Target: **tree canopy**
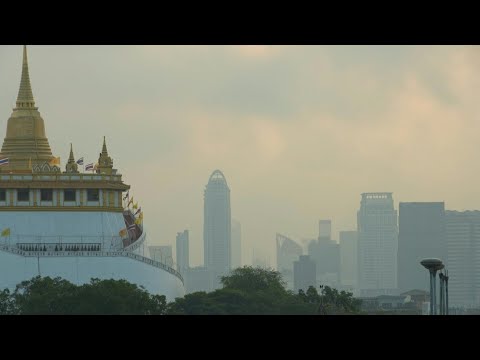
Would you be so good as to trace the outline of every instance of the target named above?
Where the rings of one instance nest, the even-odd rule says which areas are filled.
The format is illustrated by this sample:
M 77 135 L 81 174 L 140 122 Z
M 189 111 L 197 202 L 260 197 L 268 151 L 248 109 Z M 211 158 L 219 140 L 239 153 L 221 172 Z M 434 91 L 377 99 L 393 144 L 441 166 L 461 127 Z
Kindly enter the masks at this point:
M 111 315 L 238 315 L 272 315 L 315 314 L 326 315 L 360 313 L 360 300 L 353 298 L 352 294 L 325 286 L 318 292 L 316 288 L 310 287 L 305 292 L 301 290 L 296 294 L 286 289 L 280 273 L 272 269 L 265 269 L 246 266 L 234 270 L 227 276 L 221 278 L 222 288 L 209 292 L 194 292 L 167 304 L 165 296 L 149 294 L 144 288 L 123 280 L 106 280 L 92 279 L 90 283 L 78 286 L 60 278 L 38 277 L 19 283 L 13 293 L 6 289 L 0 293 L 0 314 L 13 314 L 30 315 L 34 314 Z
M 64 314 L 79 315 L 109 315 L 113 314 L 124 315 L 135 315 L 164 314 L 166 309 L 166 296 L 152 295 L 142 288 L 123 280 L 106 280 L 92 279 L 90 283 L 78 286 L 60 278 L 36 277 L 30 280 L 20 283 L 12 294 L 6 289 L 0 295 L 0 314 L 42 315 L 60 315 Z

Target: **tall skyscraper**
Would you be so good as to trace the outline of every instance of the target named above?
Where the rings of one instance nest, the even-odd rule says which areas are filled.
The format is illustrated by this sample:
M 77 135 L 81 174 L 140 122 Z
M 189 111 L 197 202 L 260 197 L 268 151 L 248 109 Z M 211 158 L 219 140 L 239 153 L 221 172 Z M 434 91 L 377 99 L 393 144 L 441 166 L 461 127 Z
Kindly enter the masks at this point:
M 357 287 L 357 275 L 358 271 L 357 260 L 357 249 L 358 235 L 357 231 L 341 231 L 339 236 L 340 244 L 339 243 L 340 251 L 340 281 L 341 285 L 354 289 Z
M 386 294 L 388 295 L 397 293 L 397 255 L 398 237 L 397 212 L 394 208 L 392 193 L 363 193 L 361 203 L 360 209 L 357 214 L 358 244 L 359 287 L 361 296 L 374 296 Z
M 176 240 L 176 259 L 177 271 L 183 275 L 189 268 L 189 230 L 185 230 L 182 232 L 177 233 Z
M 231 252 L 232 270 L 242 266 L 241 259 L 241 223 L 236 220 L 232 219 L 231 248 Z
M 443 202 L 401 202 L 399 205 L 399 227 L 398 250 L 398 287 L 400 292 L 404 292 L 417 289 L 422 290 L 429 291 L 429 274 L 420 263 L 421 260 L 427 258 L 439 258 L 446 262 L 446 247 L 444 229 L 445 211 Z
M 480 211 L 466 211 L 462 212 L 452 211 L 445 211 L 445 225 L 447 248 L 447 262 L 446 266 L 449 274 L 449 306 L 458 307 L 480 307 Z
M 294 276 L 294 292 L 296 293 L 300 290 L 307 291 L 310 286 L 316 287 L 316 265 L 314 261 L 312 261 L 308 255 L 301 255 L 298 260 L 294 262 L 293 272 Z
M 319 235 L 318 239 L 321 240 L 331 240 L 331 220 L 319 220 Z
M 221 171 L 215 170 L 210 177 L 204 193 L 204 263 L 207 269 L 212 274 L 214 287 L 220 287 L 220 277 L 228 274 L 231 269 L 231 219 L 230 196 L 230 190 L 227 184 L 225 177 Z
M 331 220 L 319 220 L 319 233 L 318 240 L 311 240 L 308 246 L 308 253 L 312 261 L 316 262 L 316 275 L 317 281 L 323 285 L 336 286 L 338 282 L 339 278 L 340 259 L 339 244 L 335 241 L 332 240 L 331 233 Z
M 277 271 L 280 272 L 285 282 L 288 289 L 293 290 L 294 283 L 293 282 L 293 264 L 299 257 L 303 252 L 301 246 L 293 240 L 285 236 L 280 234 L 276 234 L 276 244 L 277 266 Z

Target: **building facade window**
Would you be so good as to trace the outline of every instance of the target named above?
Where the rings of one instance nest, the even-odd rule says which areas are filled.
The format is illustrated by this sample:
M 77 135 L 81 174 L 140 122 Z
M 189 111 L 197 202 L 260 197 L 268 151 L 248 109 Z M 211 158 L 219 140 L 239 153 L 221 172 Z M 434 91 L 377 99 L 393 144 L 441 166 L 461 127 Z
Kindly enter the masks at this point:
M 76 200 L 76 191 L 72 189 L 68 189 L 64 190 L 64 201 L 68 201 L 75 202 Z
M 92 202 L 98 202 L 99 200 L 99 190 L 97 189 L 88 189 L 87 192 L 87 201 Z
M 53 200 L 53 190 L 51 189 L 41 189 L 41 201 L 44 202 L 52 202 Z
M 6 190 L 2 189 L 0 189 L 0 202 L 5 202 L 6 200 Z
M 29 202 L 30 200 L 30 193 L 29 189 L 18 189 L 17 192 L 17 201 L 20 202 Z

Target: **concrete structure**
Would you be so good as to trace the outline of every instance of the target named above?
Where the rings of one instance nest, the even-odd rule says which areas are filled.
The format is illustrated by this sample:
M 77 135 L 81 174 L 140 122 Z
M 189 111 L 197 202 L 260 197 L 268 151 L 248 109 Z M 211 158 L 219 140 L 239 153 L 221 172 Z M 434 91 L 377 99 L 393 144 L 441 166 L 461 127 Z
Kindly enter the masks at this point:
M 214 279 L 218 279 L 222 276 L 227 275 L 231 269 L 231 219 L 230 196 L 230 191 L 224 175 L 220 170 L 215 170 L 210 177 L 204 193 L 204 264 L 209 271 L 212 272 Z M 216 281 L 214 287 L 220 287 L 220 282 Z
M 443 202 L 401 202 L 399 205 L 399 227 L 398 250 L 398 286 L 400 291 L 406 291 L 412 289 L 416 289 L 429 290 L 429 279 L 428 274 L 420 264 L 421 260 L 428 257 L 433 257 L 442 259 L 446 259 L 447 251 L 445 239 L 445 211 Z
M 297 243 L 293 240 L 283 235 L 276 233 L 276 244 L 277 266 L 277 271 L 279 271 L 287 285 L 286 285 L 288 289 L 293 290 L 294 283 L 293 282 L 293 264 L 299 257 L 302 253 L 302 247 Z
M 368 296 L 389 295 L 396 294 L 397 290 L 397 255 L 398 237 L 397 212 L 394 208 L 392 193 L 363 193 L 362 197 L 360 209 L 357 214 L 358 240 L 358 253 L 359 279 L 358 284 L 361 296 Z
M 316 271 L 317 285 L 326 285 L 335 287 L 339 286 L 340 259 L 340 252 L 339 245 L 336 241 L 332 240 L 331 231 L 331 220 L 319 220 L 319 234 L 317 240 L 310 241 L 308 245 L 308 254 L 312 260 L 316 263 Z
M 357 256 L 358 256 L 357 251 L 358 234 L 357 231 L 341 231 L 339 236 L 340 258 L 340 281 L 341 285 L 355 289 L 357 286 L 357 275 L 358 271 Z
M 144 286 L 150 293 L 166 295 L 168 301 L 184 295 L 183 277 L 174 269 L 166 264 L 149 258 L 145 254 L 146 230 L 143 224 L 143 212 L 131 210 L 128 192 L 130 186 L 123 183 L 122 176 L 113 166 L 113 159 L 109 156 L 105 138 L 96 166 L 92 167 L 93 173 L 81 173 L 75 160 L 72 145 L 64 173 L 60 168 L 60 159 L 52 154 L 46 134 L 44 121 L 36 107 L 30 82 L 26 47 L 24 47 L 22 75 L 17 101 L 7 125 L 7 131 L 0 155 L 0 227 L 2 234 L 0 241 L 0 288 L 14 289 L 17 284 L 38 275 L 63 278 L 77 284 L 89 283 L 91 278 L 108 279 L 122 279 Z M 67 118 L 64 126 L 69 127 Z
M 335 241 L 323 238 L 311 241 L 308 246 L 308 254 L 312 260 L 316 263 L 316 279 L 322 281 L 323 286 L 324 285 L 334 286 L 339 281 L 340 259 L 340 251 L 339 244 Z
M 445 211 L 445 228 L 447 247 L 447 259 L 446 264 L 449 274 L 449 307 L 456 307 L 475 308 L 480 306 L 480 211 L 466 211 L 462 212 L 452 211 Z
M 189 230 L 185 230 L 182 232 L 177 233 L 176 240 L 176 260 L 177 270 L 183 275 L 189 268 Z
M 318 239 L 321 240 L 326 240 L 330 241 L 332 239 L 331 232 L 331 228 L 332 228 L 331 224 L 331 220 L 319 220 L 319 234 Z
M 185 286 L 187 294 L 202 291 L 209 292 L 213 290 L 212 281 L 212 274 L 209 270 L 204 267 L 194 267 L 190 268 L 186 271 L 185 278 Z
M 312 261 L 308 255 L 301 255 L 298 260 L 294 262 L 293 272 L 294 282 L 294 292 L 297 293 L 300 289 L 306 292 L 310 286 L 316 287 L 316 265 L 314 261 Z
M 232 219 L 231 236 L 231 253 L 232 269 L 238 268 L 242 266 L 241 257 L 242 248 L 241 245 L 241 223 L 236 220 Z

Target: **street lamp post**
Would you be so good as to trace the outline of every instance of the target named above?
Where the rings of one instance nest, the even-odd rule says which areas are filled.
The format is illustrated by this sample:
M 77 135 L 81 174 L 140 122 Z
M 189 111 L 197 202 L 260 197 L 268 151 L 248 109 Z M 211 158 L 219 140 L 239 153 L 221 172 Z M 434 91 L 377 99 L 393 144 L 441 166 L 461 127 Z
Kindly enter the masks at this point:
M 446 273 L 444 278 L 445 280 L 445 313 L 447 316 L 449 312 L 448 295 L 448 281 L 449 277 L 448 274 L 448 270 L 446 270 Z
M 443 273 L 439 273 L 440 289 L 440 315 L 444 315 L 445 313 L 445 309 L 444 304 L 445 306 L 444 289 L 444 275 Z
M 435 316 L 436 312 L 436 272 L 444 268 L 443 262 L 439 259 L 433 258 L 429 258 L 421 261 L 420 264 L 430 271 L 430 314 Z

